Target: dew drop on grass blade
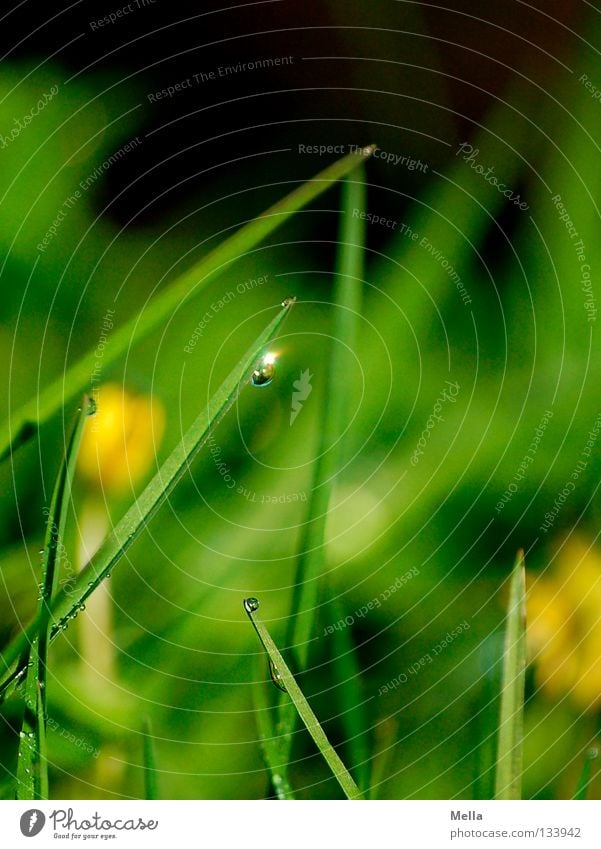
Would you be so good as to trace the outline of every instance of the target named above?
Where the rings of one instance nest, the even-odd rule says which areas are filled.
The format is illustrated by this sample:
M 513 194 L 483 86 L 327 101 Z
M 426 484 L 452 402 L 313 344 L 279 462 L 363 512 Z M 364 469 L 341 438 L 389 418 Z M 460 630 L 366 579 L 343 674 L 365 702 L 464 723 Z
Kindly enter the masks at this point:
M 291 701 L 321 754 L 323 756 L 344 793 L 348 799 L 361 799 L 361 793 L 347 769 L 327 738 L 320 724 L 264 624 L 257 614 L 259 603 L 257 599 L 252 598 L 244 600 L 244 607 L 263 647 L 281 679 Z

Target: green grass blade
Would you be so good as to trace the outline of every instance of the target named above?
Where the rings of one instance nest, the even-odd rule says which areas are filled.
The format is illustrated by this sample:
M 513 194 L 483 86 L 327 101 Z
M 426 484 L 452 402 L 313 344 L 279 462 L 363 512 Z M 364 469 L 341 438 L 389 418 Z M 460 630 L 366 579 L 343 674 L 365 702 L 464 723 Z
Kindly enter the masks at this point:
M 334 294 L 333 341 L 328 372 L 326 395 L 328 403 L 323 405 L 320 446 L 317 453 L 307 519 L 303 526 L 286 644 L 292 646 L 299 669 L 306 669 L 311 641 L 315 631 L 315 610 L 318 598 L 319 580 L 324 570 L 324 538 L 331 493 L 341 457 L 340 435 L 348 422 L 349 394 L 347 376 L 348 370 L 348 349 L 354 350 L 361 307 L 364 262 L 365 221 L 353 215 L 353 209 L 365 210 L 366 194 L 363 168 L 342 182 L 342 210 Z M 297 716 L 288 700 L 282 700 L 279 721 L 289 756 Z
M 576 791 L 573 797 L 574 800 L 586 800 L 592 775 L 592 763 L 598 758 L 599 752 L 597 747 L 592 747 L 587 750 L 581 773 L 579 779 Z
M 33 800 L 46 799 L 48 794 L 47 769 L 44 729 L 45 725 L 39 686 L 36 681 L 34 675 L 28 675 L 25 690 L 25 707 L 19 742 L 17 772 L 16 799 L 21 800 Z
M 523 720 L 526 656 L 525 574 L 524 553 L 520 550 L 510 579 L 510 593 L 506 624 L 501 689 L 500 723 L 499 728 L 495 788 L 495 799 L 520 799 L 523 763 Z
M 52 605 L 52 616 L 55 622 L 50 635 L 55 637 L 78 612 L 87 599 L 138 537 L 147 524 L 164 503 L 193 460 L 206 442 L 209 436 L 235 402 L 244 385 L 248 383 L 252 373 L 270 341 L 274 338 L 294 303 L 292 298 L 283 302 L 282 308 L 261 334 L 239 363 L 224 381 L 215 394 L 132 506 L 107 537 L 94 557 L 81 571 L 67 593 L 63 590 Z M 36 620 L 7 648 L 0 661 L 0 668 L 8 668 L 22 653 L 36 633 Z
M 265 626 L 256 614 L 259 604 L 256 599 L 245 599 L 244 607 L 269 658 L 277 671 L 291 701 L 312 738 L 333 773 L 345 795 L 349 799 L 361 799 L 361 794 L 350 774 L 328 740 L 316 717 Z
M 136 315 L 112 333 L 110 343 L 105 350 L 103 364 L 105 369 L 130 348 L 163 323 L 188 297 L 201 291 L 209 280 L 242 255 L 250 251 L 297 212 L 356 167 L 365 156 L 369 156 L 376 147 L 364 148 L 364 154 L 351 154 L 339 160 L 293 191 L 258 217 L 241 228 L 179 277 L 171 286 L 153 300 L 141 315 Z M 89 389 L 90 376 L 94 370 L 97 355 L 90 351 L 36 397 L 16 411 L 2 427 L 0 434 L 0 460 L 5 459 L 15 449 L 34 435 L 40 426 L 62 407 L 66 401 L 78 393 Z
M 263 657 L 256 655 L 256 671 L 257 679 L 252 688 L 253 692 L 254 713 L 261 742 L 261 746 L 272 786 L 278 800 L 288 800 L 296 798 L 288 776 L 288 762 L 285 753 L 282 749 L 282 737 L 278 735 L 272 721 L 273 710 L 267 699 L 266 690 L 262 680 L 265 670 Z
M 155 749 L 154 740 L 150 720 L 145 717 L 143 732 L 143 752 L 144 774 L 144 791 L 146 800 L 155 800 L 159 799 Z
M 27 665 L 24 693 L 25 706 L 18 755 L 17 784 L 17 798 L 31 800 L 48 798 L 48 768 L 46 754 L 46 680 L 48 637 L 51 603 L 56 591 L 60 555 L 77 456 L 86 418 L 92 410 L 88 397 L 84 397 L 77 419 L 68 443 L 55 484 L 48 514 L 42 569 L 42 582 L 36 621 L 37 630 L 24 661 Z
M 354 348 L 361 305 L 365 228 L 365 222 L 351 214 L 354 208 L 365 209 L 365 188 L 363 169 L 358 169 L 352 179 L 346 179 L 342 185 L 342 215 L 334 297 L 335 308 L 332 346 L 328 372 L 326 395 L 328 403 L 324 404 L 318 460 L 315 465 L 311 499 L 308 508 L 308 517 L 303 527 L 288 637 L 288 643 L 293 646 L 300 668 L 305 668 L 311 639 L 314 631 L 314 615 L 318 591 L 318 580 L 323 571 L 325 530 L 331 493 L 341 454 L 339 440 L 348 420 L 349 393 L 346 377 L 348 366 L 348 348 Z

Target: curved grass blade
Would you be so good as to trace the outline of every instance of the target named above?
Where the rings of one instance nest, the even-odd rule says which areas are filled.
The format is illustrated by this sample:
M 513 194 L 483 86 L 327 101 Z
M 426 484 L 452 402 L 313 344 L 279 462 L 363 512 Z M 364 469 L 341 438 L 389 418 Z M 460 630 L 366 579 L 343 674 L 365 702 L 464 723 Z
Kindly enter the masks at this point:
M 259 605 L 257 599 L 245 599 L 244 607 L 255 630 L 271 662 L 279 674 L 281 680 L 294 707 L 339 784 L 345 795 L 349 799 L 361 799 L 361 793 L 342 761 L 329 742 L 321 726 L 262 621 L 255 615 Z
M 201 291 L 212 276 L 222 272 L 232 262 L 255 247 L 289 218 L 356 167 L 361 161 L 375 151 L 375 145 L 342 158 L 293 191 L 258 217 L 242 227 L 183 274 L 167 289 L 153 300 L 141 315 L 135 315 L 111 335 L 110 345 L 105 350 L 103 363 L 106 368 L 130 348 L 163 323 L 185 299 Z M 63 406 L 70 398 L 89 387 L 90 376 L 94 370 L 97 355 L 90 351 L 36 397 L 24 405 L 5 422 L 0 432 L 0 462 L 35 434 L 41 425 Z
M 48 769 L 46 753 L 46 680 L 48 637 L 51 603 L 57 588 L 59 562 L 77 456 L 86 418 L 92 410 L 89 399 L 84 397 L 76 422 L 73 428 L 55 484 L 48 514 L 42 569 L 41 590 L 36 618 L 37 632 L 32 641 L 30 649 L 22 660 L 27 669 L 24 690 L 25 706 L 19 746 L 17 776 L 17 798 L 31 800 L 48 799 Z
M 523 764 L 523 718 L 526 660 L 525 566 L 523 550 L 519 550 L 510 581 L 510 593 L 506 624 L 501 689 L 500 723 L 499 727 L 495 787 L 495 799 L 520 799 Z
M 106 538 L 97 553 L 79 574 L 67 593 L 64 589 L 57 596 L 51 608 L 54 624 L 51 630 L 51 637 L 55 637 L 76 615 L 86 600 L 126 552 L 165 501 L 206 442 L 209 436 L 237 399 L 243 386 L 249 382 L 252 373 L 269 342 L 274 338 L 296 299 L 290 298 L 283 302 L 281 309 L 225 380 L 175 448 L 134 503 Z M 35 619 L 8 648 L 1 659 L 2 667 L 7 668 L 17 659 L 28 646 L 36 631 L 37 623 Z
M 156 765 L 156 759 L 154 742 L 150 720 L 145 717 L 143 731 L 143 752 L 144 774 L 144 788 L 146 800 L 155 800 L 159 799 Z
M 588 749 L 586 753 L 584 762 L 575 793 L 573 797 L 574 800 L 586 800 L 588 795 L 588 791 L 592 776 L 592 763 L 599 757 L 599 749 L 595 746 Z
M 293 649 L 299 669 L 307 668 L 310 646 L 315 630 L 315 611 L 318 598 L 319 580 L 324 571 L 324 549 L 325 529 L 331 494 L 341 455 L 340 437 L 348 420 L 349 393 L 346 376 L 348 372 L 348 350 L 354 350 L 362 299 L 362 283 L 364 271 L 365 220 L 353 215 L 353 209 L 365 210 L 366 196 L 364 169 L 360 168 L 342 183 L 342 208 L 334 296 L 334 313 L 333 340 L 328 371 L 326 394 L 329 403 L 323 405 L 320 443 L 315 464 L 307 519 L 302 528 L 295 582 L 286 642 Z M 284 745 L 289 759 L 297 716 L 289 700 L 282 700 L 279 713 L 279 725 L 285 738 Z

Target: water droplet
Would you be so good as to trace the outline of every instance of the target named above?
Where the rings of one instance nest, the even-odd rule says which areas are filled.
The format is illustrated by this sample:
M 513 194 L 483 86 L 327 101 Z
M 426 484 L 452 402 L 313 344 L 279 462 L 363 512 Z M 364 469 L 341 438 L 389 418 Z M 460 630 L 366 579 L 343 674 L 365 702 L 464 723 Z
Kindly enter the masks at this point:
M 94 398 L 89 395 L 87 399 L 86 416 L 92 416 L 96 414 L 97 408 L 97 404 Z
M 81 604 L 79 607 L 79 611 L 84 612 L 86 608 L 85 604 Z
M 274 685 L 284 692 L 287 692 L 287 689 L 284 683 L 281 675 L 277 668 L 274 664 L 270 658 L 269 665 L 269 669 L 271 678 Z
M 281 302 L 281 306 L 284 307 L 290 307 L 295 303 L 296 299 L 296 297 L 287 297 Z
M 254 386 L 260 387 L 269 385 L 273 380 L 275 373 L 275 358 L 273 355 L 267 354 L 260 362 L 253 371 L 251 381 Z
M 255 612 L 259 607 L 259 603 L 258 599 L 250 597 L 244 600 L 244 604 L 245 610 L 249 613 Z
M 45 549 L 43 548 L 39 550 L 39 555 L 44 555 L 45 551 Z

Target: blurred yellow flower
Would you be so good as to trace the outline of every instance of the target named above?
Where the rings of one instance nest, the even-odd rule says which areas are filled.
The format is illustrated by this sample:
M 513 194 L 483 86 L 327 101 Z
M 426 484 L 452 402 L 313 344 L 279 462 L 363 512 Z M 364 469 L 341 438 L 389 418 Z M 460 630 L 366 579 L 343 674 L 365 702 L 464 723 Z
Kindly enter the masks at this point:
M 557 698 L 567 694 L 571 701 L 581 710 L 595 710 L 601 707 L 601 551 L 582 537 L 572 536 L 562 547 L 548 573 L 541 575 L 529 574 L 528 579 L 527 610 L 529 652 L 535 665 L 537 682 L 550 696 Z
M 94 399 L 97 405 L 96 412 L 85 431 L 78 458 L 78 471 L 88 482 L 108 493 L 119 493 L 135 485 L 149 470 L 163 435 L 165 419 L 164 408 L 158 399 L 148 396 L 135 395 L 117 384 L 106 384 L 100 388 Z

